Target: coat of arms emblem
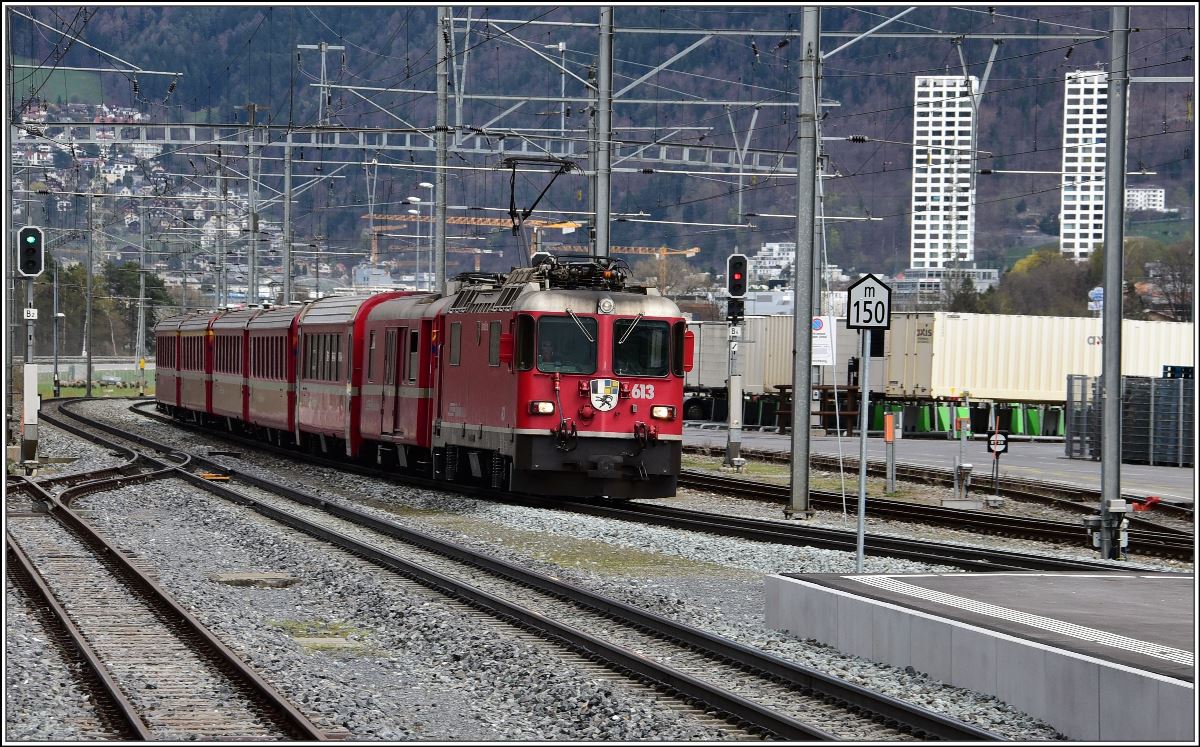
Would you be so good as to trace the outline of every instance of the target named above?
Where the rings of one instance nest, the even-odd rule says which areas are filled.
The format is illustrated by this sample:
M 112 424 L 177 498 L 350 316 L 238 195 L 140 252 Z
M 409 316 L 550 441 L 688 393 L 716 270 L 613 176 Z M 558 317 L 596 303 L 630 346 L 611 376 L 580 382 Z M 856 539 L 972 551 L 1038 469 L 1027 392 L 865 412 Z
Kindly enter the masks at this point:
M 615 379 L 602 378 L 590 380 L 590 402 L 595 409 L 601 412 L 608 412 L 616 407 L 619 393 L 619 382 Z

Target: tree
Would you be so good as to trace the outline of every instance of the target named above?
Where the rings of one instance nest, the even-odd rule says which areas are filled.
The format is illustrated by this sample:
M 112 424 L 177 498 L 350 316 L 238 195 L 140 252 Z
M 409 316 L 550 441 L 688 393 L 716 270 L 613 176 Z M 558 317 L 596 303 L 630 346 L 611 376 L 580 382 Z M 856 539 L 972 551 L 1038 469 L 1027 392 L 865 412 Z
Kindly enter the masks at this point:
M 1062 316 L 1084 316 L 1088 314 L 1086 306 L 1087 292 L 1093 286 L 1088 265 L 1073 262 L 1054 249 L 1044 249 L 1035 252 L 1018 261 L 1011 270 L 1002 277 L 996 293 L 993 311 L 997 313 Z
M 1057 213 L 1046 213 L 1038 223 L 1038 228 L 1041 233 L 1057 237 L 1060 233 L 1060 225 L 1059 218 Z
M 634 278 L 650 279 L 663 295 L 670 296 L 685 294 L 706 286 L 708 281 L 705 275 L 694 270 L 684 258 L 677 256 L 661 256 L 637 261 L 631 267 Z
M 1190 321 L 1193 316 L 1192 308 L 1195 271 L 1193 240 L 1189 235 L 1185 240 L 1168 245 L 1147 237 L 1130 237 L 1125 240 L 1123 255 L 1123 277 L 1126 282 L 1124 313 L 1126 318 L 1145 319 L 1147 310 L 1153 310 L 1179 321 Z M 1096 285 L 1103 283 L 1104 251 L 1099 249 L 1089 259 L 1090 276 Z
M 1195 261 L 1194 242 L 1190 236 L 1184 241 L 1175 243 L 1166 248 L 1152 270 L 1151 276 L 1155 286 L 1161 294 L 1172 316 L 1179 321 L 1193 321 L 1194 284 L 1195 280 Z
M 987 303 L 984 296 L 975 290 L 974 282 L 969 276 L 963 278 L 961 283 L 950 291 L 947 310 L 952 312 L 969 313 L 988 313 Z
M 138 266 L 134 263 L 108 263 L 93 278 L 92 330 L 89 336 L 93 354 L 114 355 L 133 355 L 135 351 L 138 291 Z M 60 355 L 79 356 L 86 348 L 83 344 L 86 301 L 86 268 L 82 263 L 67 268 L 59 265 L 59 291 L 58 308 L 64 315 L 58 326 L 58 348 Z M 39 320 L 35 325 L 35 352 L 40 355 L 52 354 L 54 347 L 54 319 L 53 282 L 55 259 L 48 255 L 46 271 L 35 282 L 35 303 Z M 153 330 L 159 320 L 174 310 L 175 305 L 160 278 L 153 274 L 146 274 L 146 342 L 148 351 L 153 351 L 154 341 Z
M 114 313 L 119 317 L 121 325 L 130 332 L 128 343 L 131 353 L 136 342 L 139 284 L 139 266 L 133 262 L 116 263 L 108 261 L 103 268 L 104 279 L 113 301 Z M 145 325 L 145 337 L 148 351 L 153 347 L 153 330 L 161 317 L 162 311 L 161 307 L 172 307 L 174 303 L 163 282 L 157 275 L 146 272 L 145 291 L 146 305 L 144 317 Z

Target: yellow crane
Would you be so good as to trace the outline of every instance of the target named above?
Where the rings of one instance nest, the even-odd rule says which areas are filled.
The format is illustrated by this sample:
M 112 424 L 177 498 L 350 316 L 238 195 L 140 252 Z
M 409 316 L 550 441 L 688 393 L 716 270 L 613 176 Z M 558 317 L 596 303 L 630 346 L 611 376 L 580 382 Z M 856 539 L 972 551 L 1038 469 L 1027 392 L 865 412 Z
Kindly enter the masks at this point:
M 687 257 L 696 256 L 702 250 L 698 246 L 682 249 L 665 247 L 613 245 L 609 250 L 609 255 L 654 255 L 661 261 L 667 256 L 680 255 Z M 377 237 L 380 232 L 398 229 L 410 222 L 431 223 L 435 220 L 434 216 L 395 214 L 365 214 L 363 218 L 396 222 L 386 225 L 376 224 L 372 237 L 372 258 L 377 257 Z M 539 219 L 529 219 L 522 224 L 531 227 L 533 237 L 530 246 L 531 255 L 539 250 L 541 243 L 541 232 L 546 229 L 559 229 L 580 228 L 583 224 L 572 221 L 551 221 Z M 447 216 L 446 224 L 512 228 L 512 219 L 474 216 Z M 475 271 L 479 270 L 480 257 L 482 253 L 496 253 L 491 250 L 446 247 L 448 252 L 471 253 L 475 255 Z M 590 247 L 582 245 L 563 245 L 558 247 L 561 251 L 575 253 L 590 253 Z
M 474 271 L 479 272 L 481 268 L 481 256 L 485 254 L 501 254 L 501 250 L 481 249 L 476 247 L 456 246 L 448 244 L 446 248 L 447 253 L 474 254 Z M 377 262 L 377 246 L 376 241 L 379 235 L 387 235 L 387 232 L 406 227 L 401 222 L 391 224 L 376 224 L 372 239 L 372 252 L 373 262 Z M 407 260 L 393 260 L 402 263 Z

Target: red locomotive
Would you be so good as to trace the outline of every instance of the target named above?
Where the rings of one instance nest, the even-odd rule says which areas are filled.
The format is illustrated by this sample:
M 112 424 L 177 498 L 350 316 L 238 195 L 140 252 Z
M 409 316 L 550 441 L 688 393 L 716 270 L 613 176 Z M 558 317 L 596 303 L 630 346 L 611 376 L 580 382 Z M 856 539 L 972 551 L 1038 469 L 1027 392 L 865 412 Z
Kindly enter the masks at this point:
M 448 296 L 396 291 L 367 296 L 326 298 L 303 305 L 213 313 L 204 311 L 165 320 L 157 326 L 157 406 L 177 417 L 253 433 L 271 441 L 375 463 L 421 475 L 524 492 L 569 497 L 660 497 L 674 495 L 681 456 L 683 376 L 691 367 L 693 340 L 676 305 L 651 289 L 629 286 L 624 264 L 603 258 L 539 254 L 531 265 L 505 274 L 460 274 Z

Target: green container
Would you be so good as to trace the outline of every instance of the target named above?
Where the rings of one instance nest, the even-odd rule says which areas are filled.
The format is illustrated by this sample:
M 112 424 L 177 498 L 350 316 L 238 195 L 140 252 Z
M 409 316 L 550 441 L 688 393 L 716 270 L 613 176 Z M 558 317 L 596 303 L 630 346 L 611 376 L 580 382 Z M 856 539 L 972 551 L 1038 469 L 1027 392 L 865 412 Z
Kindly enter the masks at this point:
M 1026 424 L 1025 419 L 1024 406 L 1019 404 L 1012 404 L 1011 435 L 1024 435 L 1026 432 Z
M 876 431 L 883 431 L 883 421 L 884 405 L 878 403 L 871 406 L 869 430 Z
M 1025 411 L 1029 434 L 1035 436 L 1041 436 L 1042 415 L 1043 414 L 1041 406 L 1030 406 Z
M 926 433 L 932 431 L 930 406 L 919 406 L 917 409 L 917 415 L 915 429 L 918 432 Z
M 952 424 L 950 415 L 951 407 L 943 405 L 936 405 L 936 431 L 941 432 L 951 430 Z

